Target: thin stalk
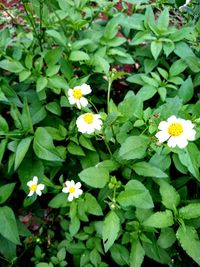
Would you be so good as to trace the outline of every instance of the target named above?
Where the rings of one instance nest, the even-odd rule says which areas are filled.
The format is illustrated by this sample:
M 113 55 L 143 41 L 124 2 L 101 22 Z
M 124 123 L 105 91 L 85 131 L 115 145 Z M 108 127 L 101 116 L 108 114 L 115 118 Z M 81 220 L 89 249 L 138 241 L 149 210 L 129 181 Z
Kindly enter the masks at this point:
M 110 94 L 112 82 L 111 78 L 109 76 L 108 81 L 108 85 L 107 100 L 107 112 L 109 115 L 110 111 L 110 104 L 109 106 L 110 102 Z

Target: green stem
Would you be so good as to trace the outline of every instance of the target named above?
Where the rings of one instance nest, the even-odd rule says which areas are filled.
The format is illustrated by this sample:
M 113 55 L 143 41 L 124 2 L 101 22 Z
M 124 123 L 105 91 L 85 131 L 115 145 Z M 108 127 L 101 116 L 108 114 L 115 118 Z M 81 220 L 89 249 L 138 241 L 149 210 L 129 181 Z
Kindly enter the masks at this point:
M 109 115 L 110 111 L 110 94 L 112 82 L 112 80 L 109 76 L 108 81 L 108 85 L 107 100 L 107 112 Z
M 99 113 L 98 110 L 91 100 L 88 100 L 88 102 L 92 105 L 96 112 L 97 113 Z

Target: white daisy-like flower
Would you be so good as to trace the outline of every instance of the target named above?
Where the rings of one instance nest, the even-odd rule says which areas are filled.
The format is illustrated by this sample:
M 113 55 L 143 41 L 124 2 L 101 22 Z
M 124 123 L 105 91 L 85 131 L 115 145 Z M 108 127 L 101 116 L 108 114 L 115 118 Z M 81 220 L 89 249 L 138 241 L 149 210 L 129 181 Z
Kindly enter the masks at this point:
M 75 183 L 72 179 L 71 181 L 66 181 L 65 184 L 64 189 L 63 187 L 62 192 L 67 193 L 69 193 L 68 197 L 68 201 L 72 201 L 74 198 L 78 198 L 83 192 L 81 188 L 80 190 L 81 184 L 80 182 Z
M 35 193 L 40 196 L 42 195 L 42 192 L 40 191 L 44 190 L 44 186 L 45 188 L 44 184 L 38 184 L 38 177 L 36 176 L 34 176 L 32 180 L 27 183 L 27 187 L 28 186 L 30 191 L 28 195 L 28 196 L 32 196 Z
M 88 94 L 92 91 L 90 86 L 86 84 L 82 84 L 82 85 L 74 87 L 72 90 L 71 87 L 68 91 L 68 97 L 69 103 L 72 105 L 76 105 L 80 110 L 81 108 L 82 107 L 86 107 L 88 104 L 88 100 L 83 96 Z
M 90 134 L 94 132 L 96 130 L 100 130 L 102 126 L 102 122 L 101 117 L 99 114 L 87 113 L 81 115 L 77 118 L 76 123 L 79 132 L 84 133 Z
M 195 125 L 189 120 L 185 120 L 180 118 L 175 118 L 177 117 L 173 115 L 166 120 L 168 121 L 163 121 L 159 124 L 158 128 L 160 131 L 155 135 L 158 139 L 161 144 L 167 140 L 169 140 L 167 142 L 168 146 L 173 148 L 177 146 L 180 148 L 185 148 L 188 144 L 188 140 L 191 141 L 195 140 L 195 137 L 196 131 L 193 129 Z

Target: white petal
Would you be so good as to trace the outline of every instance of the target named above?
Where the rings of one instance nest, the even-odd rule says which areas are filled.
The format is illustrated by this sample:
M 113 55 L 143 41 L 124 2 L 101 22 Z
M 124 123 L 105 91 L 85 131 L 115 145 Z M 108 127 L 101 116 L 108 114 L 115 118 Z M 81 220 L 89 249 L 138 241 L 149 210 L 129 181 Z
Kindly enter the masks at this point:
M 81 186 L 81 183 L 79 182 L 76 183 L 76 187 L 78 190 Z
M 162 143 L 166 141 L 170 136 L 168 133 L 169 132 L 162 131 L 158 131 L 160 132 L 156 133 L 156 135 L 155 135 L 158 139 L 160 143 Z
M 177 143 L 177 138 L 175 137 L 170 137 L 167 143 L 169 147 L 173 147 L 172 148 L 176 147 Z
M 72 96 L 73 94 L 73 89 L 68 89 L 68 96 Z
M 45 187 L 44 184 L 38 184 L 37 189 L 40 190 L 44 190 Z
M 183 148 L 184 148 L 188 145 L 188 141 L 184 138 L 177 138 L 176 142 L 178 147 L 182 149 Z
M 77 196 L 78 196 L 82 195 L 83 191 L 82 189 L 77 189 L 76 194 L 77 192 Z
M 72 202 L 71 201 L 73 200 L 74 196 L 73 194 L 69 194 L 68 198 L 68 201 Z
M 72 105 L 74 105 L 76 103 L 76 99 L 72 96 L 71 95 L 68 99 L 69 103 Z
M 34 183 L 32 180 L 28 182 L 27 185 L 29 187 L 33 185 Z
M 164 121 L 160 122 L 160 124 L 158 126 L 159 131 L 160 130 L 165 130 L 163 131 L 167 130 L 169 124 L 165 121 Z
M 36 192 L 36 194 L 40 196 L 42 195 L 42 193 L 37 187 Z
M 34 184 L 37 184 L 38 182 L 38 177 L 36 176 L 34 176 L 32 181 L 33 181 Z
M 172 123 L 177 122 L 177 119 L 175 115 L 173 115 L 167 119 L 168 124 L 169 123 Z
M 191 130 L 187 132 L 187 139 L 191 141 L 195 140 L 196 131 L 193 129 L 191 129 Z
M 82 84 L 81 87 L 81 88 L 83 95 L 87 95 L 88 94 L 92 92 L 90 91 L 92 91 L 90 86 L 86 84 Z
M 85 97 L 81 97 L 80 99 L 80 103 L 82 107 L 86 107 L 88 105 L 88 101 L 87 100 Z
M 64 187 L 62 190 L 63 193 L 69 193 L 69 191 L 68 187 Z
M 31 190 L 28 195 L 29 197 L 33 195 L 34 193 L 35 192 Z

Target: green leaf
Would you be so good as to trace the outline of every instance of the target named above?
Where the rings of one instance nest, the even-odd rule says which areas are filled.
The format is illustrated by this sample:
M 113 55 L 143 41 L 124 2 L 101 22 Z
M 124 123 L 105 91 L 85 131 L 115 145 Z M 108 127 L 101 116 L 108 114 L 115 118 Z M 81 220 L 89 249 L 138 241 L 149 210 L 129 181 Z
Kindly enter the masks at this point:
M 123 115 L 126 120 L 134 119 L 133 118 L 133 117 L 137 118 L 141 118 L 143 113 L 143 99 L 140 99 L 134 95 L 126 96 L 124 100 L 120 103 L 118 107 L 118 111 Z
M 82 51 L 72 51 L 69 57 L 69 60 L 74 61 L 80 61 L 89 60 L 90 58 L 88 54 Z
M 32 135 L 31 137 L 27 137 L 21 140 L 18 145 L 15 153 L 15 157 L 14 170 L 16 170 L 19 166 L 23 160 L 30 146 L 31 142 L 33 138 Z
M 7 239 L 17 245 L 20 244 L 19 236 L 16 221 L 15 216 L 11 208 L 4 206 L 5 207 L 0 207 L 0 234 Z
M 147 177 L 161 178 L 165 178 L 169 176 L 168 175 L 158 168 L 154 166 L 149 163 L 143 161 L 141 162 L 136 163 L 131 166 L 134 171 L 139 175 L 141 175 Z
M 96 151 L 96 150 L 93 145 L 90 139 L 87 138 L 82 135 L 81 135 L 79 139 L 79 141 L 82 147 L 83 145 L 84 148 L 88 148 L 87 149 L 92 151 Z
M 105 28 L 104 29 L 104 37 L 109 40 L 113 39 L 116 35 L 118 31 L 118 27 L 120 20 L 120 16 L 116 16 L 116 17 L 111 18 L 113 19 L 108 20 L 108 22 Z
M 10 184 L 6 184 L 0 187 L 0 204 L 4 203 L 10 196 L 12 193 L 14 189 L 15 185 L 15 183 L 8 183 Z
M 19 62 L 12 59 L 3 59 L 5 60 L 0 61 L 0 68 L 1 68 L 13 73 L 18 73 L 22 71 L 23 69 L 24 71 L 24 69 L 23 65 Z
M 0 252 L 3 256 L 5 258 L 11 262 L 16 258 L 16 245 L 12 242 L 5 238 L 1 235 L 0 236 Z
M 98 216 L 103 215 L 101 207 L 94 196 L 89 193 L 85 193 L 85 201 L 86 211 L 91 214 Z
M 60 156 L 53 143 L 52 137 L 51 136 L 45 128 L 39 127 L 38 127 L 35 133 L 34 141 L 33 144 L 33 148 L 35 152 L 35 153 L 39 158 L 50 161 L 64 161 L 64 159 L 60 157 Z
M 61 110 L 60 105 L 56 102 L 50 102 L 46 105 L 46 109 L 52 113 L 56 115 L 61 116 Z
M 172 228 L 162 228 L 161 231 L 160 235 L 158 239 L 158 244 L 161 248 L 166 249 L 172 246 L 173 244 L 176 240 L 176 236 Z
M 179 241 L 181 245 L 181 246 L 192 259 L 199 265 L 200 265 L 200 253 L 199 255 L 200 247 L 200 241 L 198 237 L 198 235 L 194 227 L 184 225 L 186 226 L 180 226 L 176 234 L 177 238 Z
M 191 203 L 186 206 L 179 209 L 179 217 L 183 219 L 191 219 L 200 217 L 200 203 Z
M 102 188 L 108 183 L 109 179 L 109 172 L 104 168 L 99 167 L 95 166 L 96 167 L 91 167 L 86 169 L 79 173 L 79 176 L 81 180 L 82 181 L 88 185 L 95 188 Z
M 48 79 L 45 77 L 39 77 L 36 82 L 36 91 L 39 92 L 43 90 L 47 85 L 48 83 Z
M 200 180 L 199 175 L 199 165 L 200 153 L 197 147 L 194 143 L 189 143 L 187 147 L 185 149 L 178 152 L 178 156 L 182 164 L 187 167 L 190 173 L 198 180 Z
M 76 155 L 79 156 L 85 156 L 85 154 L 82 148 L 78 145 L 72 142 L 70 142 L 67 147 L 68 150 L 70 154 Z
M 150 141 L 148 137 L 144 136 L 129 136 L 122 145 L 119 150 L 119 157 L 126 160 L 140 159 L 144 157 L 146 153 L 146 150 Z
M 145 252 L 139 240 L 133 240 L 131 245 L 130 260 L 130 267 L 141 267 L 144 259 L 145 253 Z
M 64 34 L 62 34 L 55 30 L 48 30 L 46 31 L 47 35 L 51 36 L 57 43 L 65 47 L 66 47 L 67 41 L 66 36 L 65 38 Z
M 158 57 L 162 49 L 162 42 L 160 41 L 155 40 L 157 41 L 152 41 L 151 44 L 151 52 L 155 60 L 157 60 Z
M 105 252 L 107 252 L 109 249 L 114 243 L 118 236 L 118 234 L 120 230 L 120 220 L 116 213 L 114 211 L 110 211 L 106 217 L 103 224 L 102 235 L 103 239 L 103 243 Z
M 119 244 L 113 244 L 109 251 L 110 251 L 111 255 L 113 259 L 118 265 L 119 266 L 129 265 L 129 253 L 128 249 L 124 246 Z
M 57 208 L 66 207 L 68 204 L 67 196 L 66 193 L 60 192 L 62 193 L 57 194 L 49 203 L 48 206 L 52 208 Z
M 166 211 L 157 212 L 153 214 L 146 220 L 143 223 L 144 226 L 159 228 L 165 228 L 173 225 L 174 221 L 173 220 L 173 215 L 171 211 L 170 210 L 166 210 Z
M 130 206 L 134 206 L 139 208 L 148 209 L 153 208 L 154 206 L 152 198 L 149 192 L 144 185 L 140 182 L 136 180 L 132 180 L 128 182 L 125 187 L 125 191 L 120 192 L 120 193 L 117 198 L 118 203 L 122 206 L 126 207 Z
M 160 186 L 160 193 L 162 198 L 162 202 L 165 207 L 169 209 L 174 210 L 175 206 L 176 208 L 180 202 L 180 197 L 178 193 L 173 186 L 171 186 L 168 182 L 163 180 L 159 180 L 158 183 Z
M 138 92 L 136 96 L 137 96 L 137 98 L 142 100 L 145 101 L 152 98 L 157 92 L 157 90 L 154 86 L 150 85 L 144 85 Z
M 159 30 L 164 31 L 166 31 L 168 27 L 169 23 L 169 12 L 168 8 L 165 8 L 161 13 L 156 23 L 157 26 Z
M 191 100 L 194 94 L 193 82 L 192 81 L 191 77 L 188 77 L 181 86 L 178 92 L 178 96 L 183 100 L 183 104 L 187 103 L 190 99 Z
M 169 70 L 170 77 L 179 75 L 181 73 L 187 68 L 187 64 L 186 63 L 183 59 L 178 59 L 180 60 L 175 61 L 172 65 Z

